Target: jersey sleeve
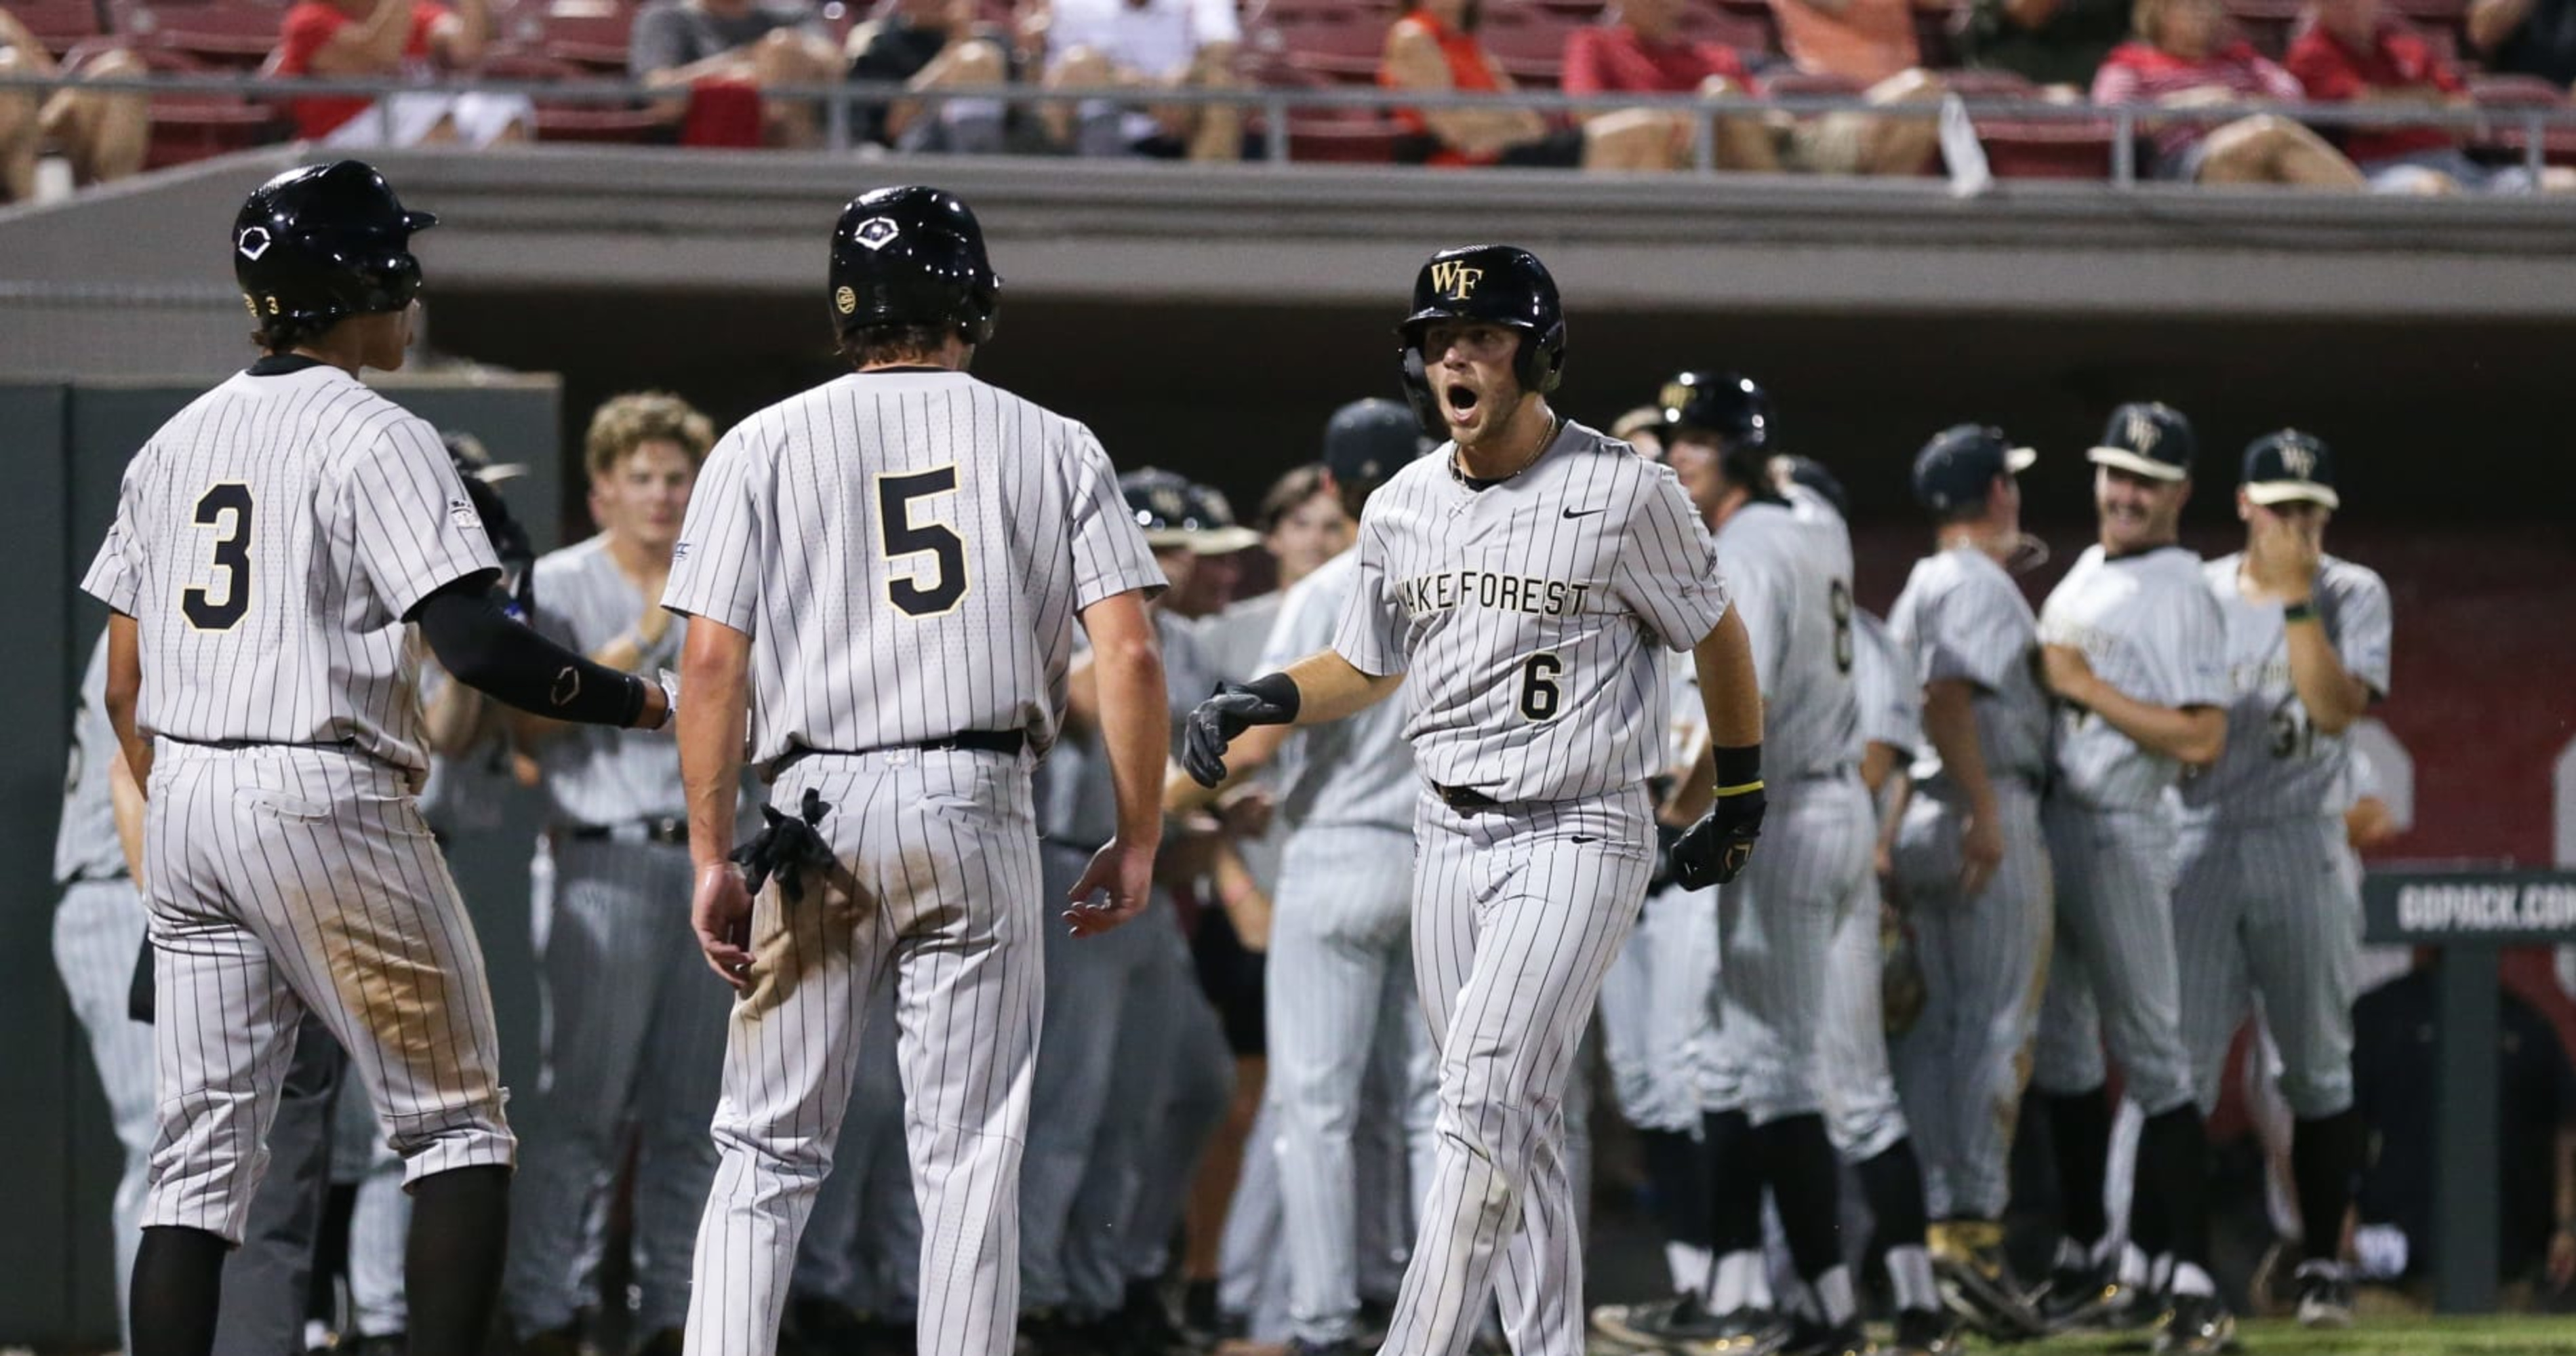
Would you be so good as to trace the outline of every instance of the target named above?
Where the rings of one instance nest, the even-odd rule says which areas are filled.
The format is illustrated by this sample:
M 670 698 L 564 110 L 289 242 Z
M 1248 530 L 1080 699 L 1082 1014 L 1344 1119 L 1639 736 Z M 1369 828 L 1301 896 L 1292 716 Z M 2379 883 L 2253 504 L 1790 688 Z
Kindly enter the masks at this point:
M 1761 546 L 1739 545 L 1743 537 L 1723 533 L 1715 541 L 1715 556 L 1724 572 L 1728 596 L 1745 628 L 1751 644 L 1759 691 L 1766 695 L 1776 693 L 1789 643 L 1789 613 L 1785 603 L 1785 580 L 1779 562 Z
M 690 497 L 662 601 L 664 608 L 686 615 L 705 617 L 747 635 L 755 634 L 763 547 L 769 529 L 756 483 L 761 461 L 746 425 L 728 432 L 706 458 Z
M 1085 429 L 1077 437 L 1072 493 L 1070 545 L 1073 555 L 1074 606 L 1078 612 L 1119 593 L 1142 590 L 1149 597 L 1160 594 L 1168 584 L 1118 487 L 1115 468 L 1100 443 Z
M 1254 670 L 1255 676 L 1281 670 L 1298 660 L 1332 646 L 1339 619 L 1333 600 L 1323 588 L 1290 588 L 1271 627 Z
M 1614 575 L 1615 592 L 1670 650 L 1681 651 L 1693 647 L 1715 627 L 1730 605 L 1730 586 L 1720 567 L 1717 548 L 1673 472 L 1653 466 L 1628 520 Z
M 2030 632 L 2017 596 L 2007 580 L 1991 575 L 1963 577 L 1932 609 L 1919 664 L 1925 681 L 1964 680 L 1988 691 L 2000 691 L 2015 668 L 2026 663 Z
M 1377 678 L 1406 670 L 1409 660 L 1409 619 L 1385 572 L 1386 552 L 1378 526 L 1364 511 L 1357 548 L 1355 585 L 1343 606 L 1331 647 L 1360 672 Z
M 81 588 L 124 616 L 136 616 L 147 563 L 140 530 L 138 473 L 149 451 L 138 457 L 128 466 L 121 483 L 117 512 L 105 538 L 82 581 Z
M 349 462 L 341 499 L 357 561 L 389 616 L 406 617 L 429 594 L 463 577 L 499 568 L 485 529 L 437 433 L 426 421 L 407 417 L 391 422 L 373 445 Z
M 2368 686 L 2375 700 L 2386 698 L 2391 680 L 2393 627 L 2391 599 L 2384 581 L 2375 573 L 2355 566 L 2336 571 L 2328 578 L 2337 652 L 2347 670 Z
M 533 606 L 527 622 L 545 638 L 577 653 L 585 653 L 587 648 L 579 643 L 573 617 L 563 600 L 569 581 L 569 572 L 553 566 L 550 561 L 542 560 L 536 565 L 532 589 Z

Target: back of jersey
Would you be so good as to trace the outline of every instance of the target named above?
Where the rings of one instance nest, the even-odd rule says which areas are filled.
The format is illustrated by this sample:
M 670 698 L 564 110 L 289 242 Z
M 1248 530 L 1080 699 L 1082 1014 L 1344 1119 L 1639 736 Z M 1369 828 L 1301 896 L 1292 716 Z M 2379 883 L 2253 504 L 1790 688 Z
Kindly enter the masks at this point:
M 766 763 L 799 747 L 856 752 L 946 738 L 963 731 L 1024 731 L 1040 753 L 1053 741 L 1063 706 L 1075 613 L 1104 597 L 1165 582 L 1126 507 L 1107 455 L 1085 427 L 956 371 L 892 370 L 848 375 L 762 411 L 728 433 L 709 456 L 691 500 L 663 601 L 677 611 L 710 618 L 752 636 L 753 758 Z
M 485 533 L 435 430 L 334 367 L 274 357 L 226 382 L 179 413 L 155 435 L 126 471 L 115 525 L 82 587 L 137 621 L 143 682 L 138 724 L 158 734 L 204 743 L 231 741 L 349 747 L 406 768 L 426 771 L 417 680 L 421 650 L 404 618 L 425 595 L 463 576 L 496 567 Z
M 1855 654 L 1852 558 L 1847 528 L 1828 506 L 1800 503 L 1797 497 L 1814 498 L 1804 487 L 1792 487 L 1789 503 L 1757 500 L 1736 511 L 1716 534 L 1716 549 L 1736 607 L 1750 635 L 1764 706 L 1764 767 L 1766 780 L 1779 781 L 1824 774 L 1858 761 L 1861 750 L 1857 701 L 1852 678 Z

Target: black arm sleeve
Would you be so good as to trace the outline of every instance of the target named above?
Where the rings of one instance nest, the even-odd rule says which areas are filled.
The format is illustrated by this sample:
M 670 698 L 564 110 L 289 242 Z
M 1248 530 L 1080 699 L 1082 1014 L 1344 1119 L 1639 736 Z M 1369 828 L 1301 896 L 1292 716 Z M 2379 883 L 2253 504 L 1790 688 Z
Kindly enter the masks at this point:
M 599 665 L 559 645 L 504 614 L 489 589 L 488 574 L 463 578 L 428 595 L 411 614 L 441 665 L 458 680 L 522 711 L 570 722 L 624 727 L 633 725 L 645 707 L 645 690 L 642 678 Z

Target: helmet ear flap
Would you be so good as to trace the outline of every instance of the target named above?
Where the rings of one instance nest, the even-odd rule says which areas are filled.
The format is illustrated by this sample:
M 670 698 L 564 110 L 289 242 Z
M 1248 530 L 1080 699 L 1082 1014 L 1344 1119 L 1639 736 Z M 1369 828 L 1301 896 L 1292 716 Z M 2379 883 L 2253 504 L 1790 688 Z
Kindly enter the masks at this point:
M 1544 395 L 1553 393 L 1561 383 L 1566 355 L 1566 326 L 1560 318 L 1542 334 L 1524 333 L 1523 345 L 1516 356 L 1517 375 L 1524 389 Z
M 1399 351 L 1404 397 L 1425 437 L 1444 442 L 1450 434 L 1431 385 L 1418 342 L 1408 338 Z

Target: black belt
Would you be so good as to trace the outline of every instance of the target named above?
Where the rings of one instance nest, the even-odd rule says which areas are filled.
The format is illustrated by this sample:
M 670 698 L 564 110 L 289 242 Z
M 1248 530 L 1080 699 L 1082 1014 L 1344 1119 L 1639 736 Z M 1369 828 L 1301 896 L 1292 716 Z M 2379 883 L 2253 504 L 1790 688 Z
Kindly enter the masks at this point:
M 355 737 L 326 741 L 294 741 L 238 739 L 201 740 L 161 733 L 156 736 L 182 744 L 225 751 L 235 751 L 264 747 L 305 748 L 327 750 L 348 750 L 356 748 Z
M 613 825 L 579 825 L 566 830 L 566 836 L 572 840 L 593 842 L 606 841 L 638 842 L 665 845 L 686 846 L 689 840 L 687 820 L 675 817 L 657 817 L 630 821 Z
M 953 751 L 983 752 L 1016 755 L 1024 751 L 1028 742 L 1025 730 L 1005 731 L 968 730 L 941 738 L 861 750 L 840 750 L 799 745 L 769 763 L 763 771 L 763 781 L 773 781 L 794 764 L 816 755 L 859 757 L 899 749 L 930 752 Z
M 1430 785 L 1433 793 L 1452 809 L 1462 811 L 1476 811 L 1500 808 L 1505 803 L 1472 787 L 1443 785 L 1434 783 Z

